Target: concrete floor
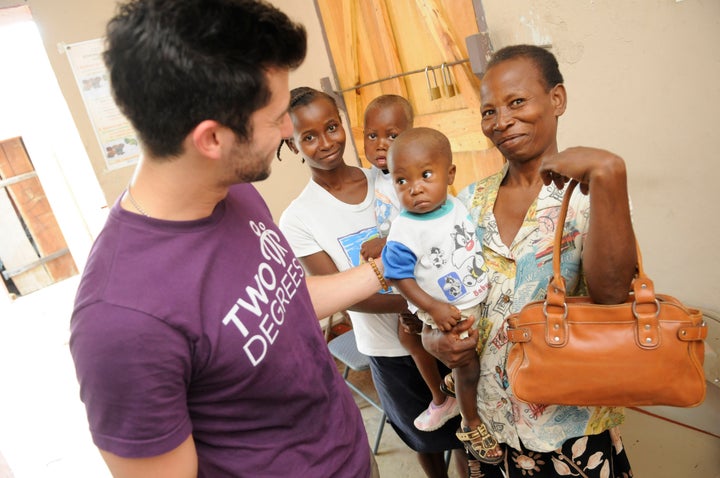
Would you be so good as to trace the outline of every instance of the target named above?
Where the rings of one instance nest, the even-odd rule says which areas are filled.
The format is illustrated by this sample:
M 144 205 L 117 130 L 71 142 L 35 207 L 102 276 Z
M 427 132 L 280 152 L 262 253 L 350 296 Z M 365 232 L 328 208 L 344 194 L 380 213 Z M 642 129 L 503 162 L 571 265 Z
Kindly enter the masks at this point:
M 78 388 L 68 348 L 68 323 L 78 278 L 74 277 L 11 302 L 0 300 L 0 478 L 110 478 L 109 474 L 90 438 L 83 406 L 78 397 Z M 623 428 L 623 436 L 636 477 L 643 478 L 699 477 L 706 478 L 720 478 L 720 439 L 703 433 L 632 411 L 628 411 L 626 424 Z M 424 476 L 414 456 L 398 438 L 390 426 L 385 426 L 377 459 L 383 478 L 405 478 Z M 370 441 L 374 440 L 380 412 L 358 399 L 366 424 Z M 368 371 L 350 377 L 364 384 L 364 389 L 373 390 Z
M 416 456 L 399 438 L 392 427 L 387 422 L 383 430 L 376 457 L 381 476 L 385 478 L 415 478 L 425 476 L 417 461 Z M 363 417 L 371 447 L 375 442 L 381 413 L 357 395 L 354 395 Z M 351 371 L 348 378 L 364 392 L 377 401 L 377 394 L 374 389 L 370 372 L 369 370 L 360 372 Z M 458 478 L 463 475 L 458 474 L 453 462 L 450 463 L 449 478 Z M 339 365 L 341 370 L 343 366 Z

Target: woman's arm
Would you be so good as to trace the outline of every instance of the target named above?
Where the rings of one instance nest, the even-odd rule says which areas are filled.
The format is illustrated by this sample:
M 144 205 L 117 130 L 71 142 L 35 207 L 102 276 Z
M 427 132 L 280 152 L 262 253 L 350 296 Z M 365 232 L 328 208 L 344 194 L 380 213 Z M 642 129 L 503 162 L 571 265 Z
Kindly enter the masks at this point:
M 315 311 L 318 317 L 325 317 L 341 310 L 351 310 L 370 313 L 399 313 L 407 309 L 407 303 L 402 296 L 395 294 L 379 294 L 378 292 L 382 287 L 380 280 L 370 264 L 366 263 L 340 273 L 334 263 L 327 253 L 323 251 L 298 259 L 309 276 L 306 280 Z M 383 271 L 382 261 L 378 258 L 375 262 L 381 275 Z
M 544 159 L 540 171 L 546 185 L 555 182 L 556 186 L 561 187 L 571 178 L 578 180 L 579 186 L 584 193 L 590 193 L 590 210 L 589 227 L 583 250 L 583 269 L 590 295 L 595 302 L 609 304 L 623 302 L 627 297 L 631 282 L 635 272 L 637 261 L 634 235 L 630 213 L 625 164 L 622 158 L 607 151 L 593 148 L 575 147 L 563 151 L 549 158 Z
M 99 450 L 114 478 L 196 478 L 198 473 L 197 454 L 191 434 L 185 441 L 176 448 L 162 455 L 144 458 L 125 458 L 103 450 Z

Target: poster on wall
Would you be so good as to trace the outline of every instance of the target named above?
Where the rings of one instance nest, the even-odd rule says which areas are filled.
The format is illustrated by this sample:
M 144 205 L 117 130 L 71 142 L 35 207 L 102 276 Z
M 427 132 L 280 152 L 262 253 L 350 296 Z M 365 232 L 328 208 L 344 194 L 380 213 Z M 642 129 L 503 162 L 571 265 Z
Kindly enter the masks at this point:
M 139 158 L 140 150 L 136 134 L 129 122 L 119 110 L 112 97 L 109 81 L 109 74 L 102 59 L 102 54 L 104 47 L 104 39 L 100 38 L 71 44 L 65 44 L 64 48 L 70 63 L 77 84 L 80 91 L 107 166 L 109 170 L 116 169 L 135 164 Z

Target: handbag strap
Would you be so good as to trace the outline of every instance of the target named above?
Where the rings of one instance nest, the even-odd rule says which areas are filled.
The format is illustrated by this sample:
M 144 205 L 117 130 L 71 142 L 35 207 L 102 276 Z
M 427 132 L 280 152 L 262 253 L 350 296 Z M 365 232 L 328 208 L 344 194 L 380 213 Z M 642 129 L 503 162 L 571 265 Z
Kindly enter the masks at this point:
M 561 249 L 565 222 L 572 194 L 578 183 L 576 180 L 571 180 L 566 187 L 559 215 L 557 220 L 553 248 L 553 275 L 549 283 L 544 308 L 547 321 L 546 334 L 546 340 L 549 345 L 563 346 L 567 340 L 567 310 L 565 281 L 561 274 Z M 656 348 L 659 344 L 659 330 L 658 332 L 660 306 L 655 293 L 653 281 L 644 273 L 639 245 L 636 239 L 635 244 L 637 255 L 637 272 L 631 286 L 633 297 L 632 309 L 637 321 L 639 345 L 645 348 Z

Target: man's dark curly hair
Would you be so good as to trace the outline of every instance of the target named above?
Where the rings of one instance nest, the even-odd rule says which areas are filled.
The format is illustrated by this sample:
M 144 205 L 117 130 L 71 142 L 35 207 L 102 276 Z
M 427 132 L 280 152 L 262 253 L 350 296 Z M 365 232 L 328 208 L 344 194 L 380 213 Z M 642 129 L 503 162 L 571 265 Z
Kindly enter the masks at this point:
M 132 0 L 120 7 L 118 13 L 108 24 L 104 60 L 109 70 L 114 98 L 137 132 L 145 148 L 154 156 L 167 158 L 181 154 L 183 139 L 203 120 L 214 120 L 232 129 L 242 141 L 250 138 L 249 119 L 252 113 L 265 106 L 271 98 L 265 71 L 275 68 L 293 69 L 300 65 L 306 54 L 306 32 L 303 26 L 293 22 L 282 12 L 263 0 Z

